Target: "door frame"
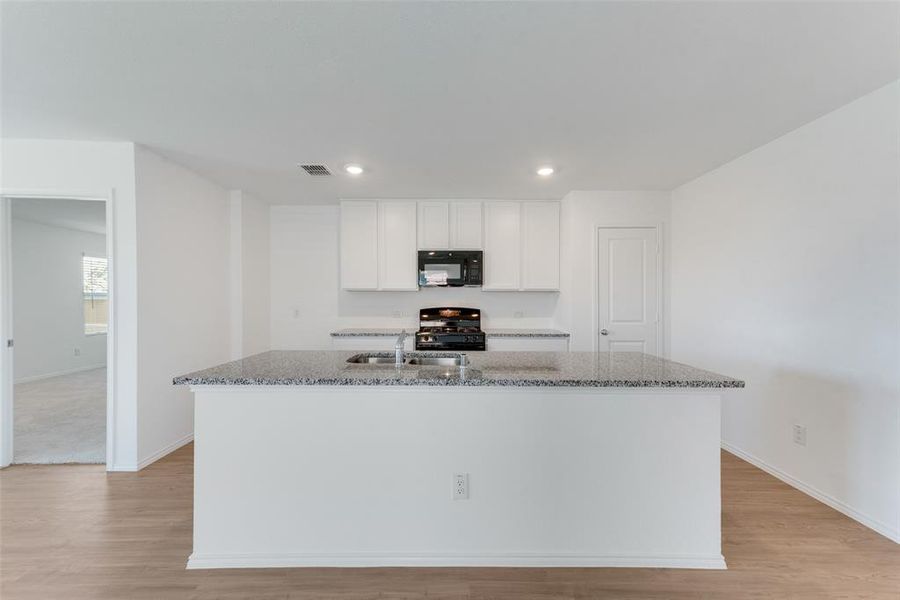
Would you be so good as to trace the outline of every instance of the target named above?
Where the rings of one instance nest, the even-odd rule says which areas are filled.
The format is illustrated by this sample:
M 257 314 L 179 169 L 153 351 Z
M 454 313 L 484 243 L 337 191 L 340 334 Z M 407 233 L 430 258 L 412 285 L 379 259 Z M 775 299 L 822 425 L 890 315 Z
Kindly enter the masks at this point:
M 116 406 L 115 386 L 117 371 L 116 335 L 117 327 L 116 294 L 117 266 L 115 259 L 115 191 L 111 189 L 100 192 L 93 191 L 0 189 L 0 259 L 0 359 L 0 468 L 12 465 L 14 454 L 14 349 L 7 348 L 6 339 L 14 339 L 13 323 L 12 246 L 11 199 L 55 199 L 79 201 L 104 201 L 106 212 L 106 250 L 108 265 L 108 305 L 106 411 L 106 470 L 115 464 Z
M 599 349 L 600 326 L 599 319 L 600 297 L 599 260 L 599 245 L 600 231 L 608 229 L 651 229 L 656 232 L 657 252 L 656 260 L 657 272 L 657 305 L 658 309 L 657 330 L 657 348 L 658 356 L 668 358 L 669 350 L 666 344 L 665 328 L 667 309 L 667 305 L 664 301 L 665 297 L 666 271 L 666 254 L 664 244 L 664 222 L 646 222 L 640 221 L 635 223 L 609 222 L 594 223 L 593 236 L 592 276 L 593 280 L 592 318 L 592 350 L 596 353 Z

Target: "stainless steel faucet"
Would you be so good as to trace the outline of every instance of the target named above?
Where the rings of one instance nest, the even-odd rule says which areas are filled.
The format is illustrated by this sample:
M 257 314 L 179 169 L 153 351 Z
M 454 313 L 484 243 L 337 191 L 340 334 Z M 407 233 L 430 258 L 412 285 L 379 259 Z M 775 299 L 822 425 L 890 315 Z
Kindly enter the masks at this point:
M 395 366 L 401 366 L 404 362 L 404 343 L 407 336 L 407 332 L 403 329 L 402 329 L 395 345 Z

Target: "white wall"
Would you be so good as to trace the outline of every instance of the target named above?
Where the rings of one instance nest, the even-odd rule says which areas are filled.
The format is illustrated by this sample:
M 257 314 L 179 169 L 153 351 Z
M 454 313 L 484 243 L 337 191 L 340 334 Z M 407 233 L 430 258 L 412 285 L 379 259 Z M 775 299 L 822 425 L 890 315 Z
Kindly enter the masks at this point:
M 106 365 L 106 335 L 85 335 L 84 330 L 84 315 L 82 288 L 82 255 L 106 257 L 106 240 L 104 235 L 55 226 L 14 218 L 12 222 L 12 258 L 15 352 L 14 370 L 17 383 Z M 26 199 L 13 202 L 30 202 Z
M 243 191 L 230 191 L 230 224 L 231 298 L 231 338 L 232 358 L 237 359 L 265 351 L 270 349 L 270 262 L 269 205 Z
M 50 198 L 74 194 L 104 198 L 113 197 L 115 220 L 114 254 L 116 319 L 116 399 L 114 444 L 107 448 L 111 458 L 107 468 L 111 470 L 133 469 L 137 460 L 137 277 L 136 209 L 134 162 L 134 145 L 130 143 L 44 140 L 1 139 L 0 144 L 0 194 L 40 194 Z
M 425 289 L 415 292 L 350 292 L 340 290 L 339 273 L 339 206 L 271 206 L 271 346 L 276 349 L 318 349 L 331 347 L 330 332 L 343 327 L 405 327 L 411 330 L 418 329 L 418 309 L 429 306 L 456 305 L 479 307 L 482 311 L 485 327 L 551 327 L 559 294 L 546 292 L 484 292 L 475 288 Z
M 139 367 L 138 374 L 138 465 L 143 466 L 190 439 L 193 433 L 193 403 L 187 387 L 171 385 L 174 376 L 228 361 L 230 354 L 229 323 L 230 315 L 229 272 L 229 197 L 225 190 L 191 171 L 138 146 L 135 151 L 136 190 L 138 201 L 137 219 L 139 307 L 138 312 Z
M 561 288 L 556 320 L 558 326 L 571 334 L 570 351 L 590 351 L 595 350 L 597 269 L 596 228 L 603 226 L 656 226 L 660 227 L 664 262 L 668 256 L 668 231 L 670 216 L 670 192 L 648 191 L 572 191 L 563 198 L 561 220 Z M 664 265 L 662 296 L 663 315 L 667 312 L 668 269 Z M 664 332 L 663 355 L 666 354 L 668 336 Z
M 672 216 L 672 358 L 746 379 L 749 387 L 728 397 L 724 406 L 724 440 L 732 448 L 900 542 L 900 184 L 897 171 L 900 164 L 900 84 L 894 83 L 835 111 L 674 190 Z M 808 427 L 807 447 L 791 443 L 794 423 Z

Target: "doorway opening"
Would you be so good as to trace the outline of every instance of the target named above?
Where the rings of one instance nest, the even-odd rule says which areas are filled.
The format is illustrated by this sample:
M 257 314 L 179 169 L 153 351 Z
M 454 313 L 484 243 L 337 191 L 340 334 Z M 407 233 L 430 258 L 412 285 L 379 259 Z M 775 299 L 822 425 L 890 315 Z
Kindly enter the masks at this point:
M 9 360 L 11 364 L 12 388 L 9 400 L 12 410 L 12 463 L 23 464 L 107 463 L 107 363 L 111 297 L 107 235 L 107 201 L 59 198 L 12 197 L 8 200 L 6 262 L 8 269 L 5 303 L 11 334 Z

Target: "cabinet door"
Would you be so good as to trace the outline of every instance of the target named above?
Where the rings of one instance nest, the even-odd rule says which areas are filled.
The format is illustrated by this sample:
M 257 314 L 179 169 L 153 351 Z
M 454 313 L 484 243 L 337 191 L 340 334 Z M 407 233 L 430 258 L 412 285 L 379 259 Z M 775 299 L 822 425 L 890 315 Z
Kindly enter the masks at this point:
M 417 265 L 417 207 L 414 201 L 384 201 L 378 203 L 378 290 L 418 290 Z
M 520 286 L 521 251 L 520 228 L 520 202 L 485 202 L 484 207 L 484 263 L 483 290 L 518 290 Z
M 483 236 L 482 201 L 458 201 L 449 203 L 449 222 L 450 248 L 462 250 L 483 250 Z
M 450 227 L 449 214 L 449 203 L 438 201 L 423 201 L 418 203 L 418 248 L 425 250 L 444 250 L 450 248 L 449 231 Z
M 341 288 L 349 290 L 375 290 L 378 286 L 378 212 L 377 203 L 373 201 L 341 202 L 340 231 Z
M 524 202 L 522 208 L 522 290 L 547 290 L 554 291 L 559 289 L 560 227 L 560 206 L 558 202 Z

